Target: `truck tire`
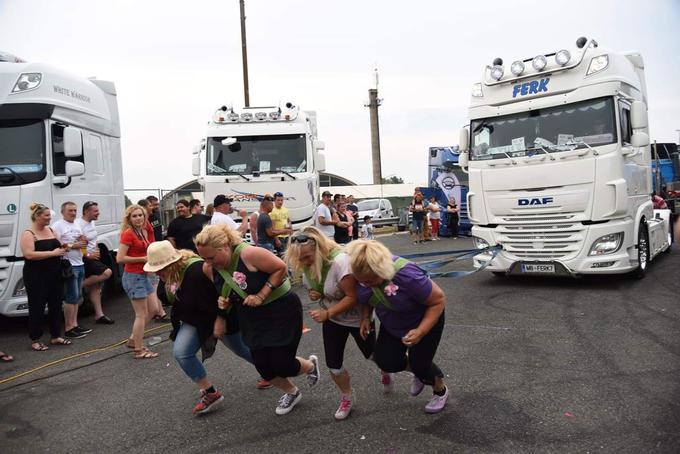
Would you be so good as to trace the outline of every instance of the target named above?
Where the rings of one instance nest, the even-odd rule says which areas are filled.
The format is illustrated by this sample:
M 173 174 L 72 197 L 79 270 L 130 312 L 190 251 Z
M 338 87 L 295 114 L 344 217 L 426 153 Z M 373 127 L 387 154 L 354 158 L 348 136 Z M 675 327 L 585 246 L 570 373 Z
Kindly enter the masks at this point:
M 642 221 L 639 226 L 637 246 L 638 262 L 638 267 L 633 273 L 634 277 L 638 279 L 644 278 L 649 261 L 649 236 L 646 223 Z

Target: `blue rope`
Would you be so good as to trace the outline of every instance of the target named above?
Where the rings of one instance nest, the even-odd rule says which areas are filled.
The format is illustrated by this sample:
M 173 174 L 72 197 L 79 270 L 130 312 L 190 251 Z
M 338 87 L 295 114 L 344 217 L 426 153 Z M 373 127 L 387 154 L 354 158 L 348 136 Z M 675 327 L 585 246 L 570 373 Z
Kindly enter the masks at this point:
M 430 278 L 437 278 L 448 277 L 457 278 L 469 275 L 485 269 L 493 260 L 501 249 L 498 245 L 489 247 L 482 249 L 471 249 L 447 251 L 430 252 L 426 253 L 411 254 L 400 256 L 408 259 L 413 258 L 433 256 L 455 253 L 460 254 L 452 258 L 420 263 L 415 264 L 426 272 Z M 458 271 L 436 272 L 430 272 L 430 270 L 438 269 L 450 263 L 480 254 L 487 252 L 492 252 L 491 258 L 476 269 L 471 271 Z

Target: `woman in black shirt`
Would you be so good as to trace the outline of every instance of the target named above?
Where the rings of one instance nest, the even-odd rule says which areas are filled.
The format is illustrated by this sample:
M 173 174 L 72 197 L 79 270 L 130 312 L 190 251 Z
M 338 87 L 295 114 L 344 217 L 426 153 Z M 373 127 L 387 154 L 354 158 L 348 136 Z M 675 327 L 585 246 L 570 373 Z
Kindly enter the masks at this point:
M 223 400 L 221 393 L 214 388 L 208 378 L 204 366 L 195 355 L 200 348 L 203 352 L 204 360 L 211 356 L 214 351 L 216 337 L 221 340 L 235 354 L 252 363 L 252 357 L 249 350 L 243 343 L 236 323 L 224 323 L 230 314 L 218 309 L 217 301 L 218 296 L 214 286 L 204 273 L 204 261 L 190 250 L 175 250 L 169 241 L 150 243 L 147 252 L 147 262 L 144 267 L 144 271 L 157 273 L 165 283 L 166 296 L 173 306 L 172 315 L 174 330 L 170 337 L 174 340 L 173 355 L 187 376 L 197 384 L 201 391 L 201 399 L 193 410 L 194 415 L 209 412 L 215 404 Z

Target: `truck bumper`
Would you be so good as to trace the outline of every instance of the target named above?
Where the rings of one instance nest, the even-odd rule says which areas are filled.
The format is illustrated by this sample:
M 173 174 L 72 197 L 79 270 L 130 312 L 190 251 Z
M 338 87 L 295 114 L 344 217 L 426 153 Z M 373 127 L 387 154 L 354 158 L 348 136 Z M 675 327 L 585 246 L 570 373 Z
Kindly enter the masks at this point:
M 628 273 L 638 266 L 637 259 L 635 225 L 633 219 L 623 219 L 600 224 L 588 225 L 580 225 L 578 233 L 568 240 L 574 251 L 561 257 L 556 254 L 552 258 L 547 253 L 545 257 L 538 258 L 523 256 L 505 248 L 499 253 L 487 267 L 489 271 L 510 274 L 546 274 L 571 276 L 591 274 L 595 275 Z M 617 251 L 596 256 L 588 256 L 592 244 L 601 237 L 623 231 L 623 237 L 621 245 Z M 474 226 L 472 232 L 473 236 L 483 239 L 490 245 L 499 245 L 504 246 L 503 226 L 493 228 Z M 533 264 L 554 264 L 554 271 L 548 273 L 532 273 L 521 266 Z M 475 269 L 479 267 L 491 258 L 491 253 L 483 253 L 473 257 Z M 550 240 L 542 239 L 538 240 L 550 244 Z
M 22 286 L 23 278 L 23 261 L 9 262 L 8 267 L 1 270 L 7 273 L 7 278 L 2 281 L 2 291 L 0 291 L 0 314 L 7 317 L 28 316 L 28 309 L 27 298 L 25 292 L 20 296 L 13 296 L 18 286 Z

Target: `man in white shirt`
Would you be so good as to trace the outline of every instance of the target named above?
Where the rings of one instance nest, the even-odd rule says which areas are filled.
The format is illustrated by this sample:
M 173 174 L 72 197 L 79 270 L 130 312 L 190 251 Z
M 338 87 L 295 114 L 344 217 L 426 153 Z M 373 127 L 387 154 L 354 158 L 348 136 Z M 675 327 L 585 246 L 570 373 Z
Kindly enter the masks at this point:
M 333 239 L 335 232 L 334 226 L 338 224 L 339 221 L 334 220 L 330 209 L 332 197 L 332 194 L 328 191 L 324 191 L 322 194 L 322 203 L 318 205 L 314 215 L 314 225 L 326 236 Z
M 111 276 L 112 272 L 101 260 L 100 252 L 97 243 L 97 234 L 95 222 L 98 218 L 100 211 L 97 202 L 91 201 L 86 201 L 83 206 L 81 218 L 76 219 L 75 223 L 80 227 L 88 242 L 86 251 L 83 257 L 85 276 L 83 283 L 84 290 L 88 295 L 89 300 L 91 301 L 95 311 L 95 324 L 114 324 L 114 321 L 105 315 L 102 310 L 101 291 L 104 281 L 108 280 Z
M 66 244 L 68 252 L 64 255 L 71 264 L 73 271 L 73 276 L 65 281 L 64 317 L 65 321 L 65 337 L 72 339 L 85 337 L 85 335 L 93 330 L 78 325 L 77 319 L 78 307 L 82 302 L 82 284 L 85 275 L 82 249 L 86 248 L 88 243 L 81 229 L 75 222 L 77 215 L 77 205 L 72 202 L 64 202 L 61 207 L 62 219 L 54 223 L 52 227 L 56 237 L 62 244 Z
M 242 220 L 240 227 L 229 215 L 233 210 L 231 205 L 232 200 L 224 195 L 220 194 L 215 197 L 213 204 L 215 210 L 210 223 L 211 225 L 224 224 L 234 230 L 238 230 L 244 238 L 249 226 L 248 218 L 247 210 L 240 210 L 239 215 Z

